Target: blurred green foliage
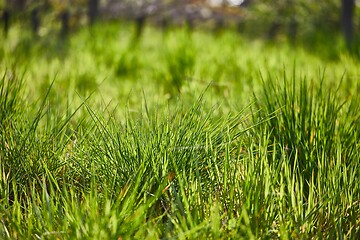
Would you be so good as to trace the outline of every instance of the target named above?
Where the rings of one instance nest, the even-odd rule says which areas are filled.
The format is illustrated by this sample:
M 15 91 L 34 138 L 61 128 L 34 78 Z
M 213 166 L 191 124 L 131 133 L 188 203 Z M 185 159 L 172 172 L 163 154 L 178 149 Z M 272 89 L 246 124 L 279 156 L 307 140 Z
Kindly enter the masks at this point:
M 298 37 L 311 35 L 317 32 L 321 32 L 323 34 L 335 34 L 339 32 L 341 26 L 340 22 L 341 16 L 341 2 L 334 0 L 319 1 L 303 0 L 298 1 L 290 0 L 271 1 L 267 0 L 263 1 L 253 0 L 249 8 L 249 26 L 253 26 L 253 28 L 247 30 L 252 30 L 258 34 L 272 34 L 268 32 L 275 27 L 278 34 L 290 35 L 293 28 L 297 28 Z

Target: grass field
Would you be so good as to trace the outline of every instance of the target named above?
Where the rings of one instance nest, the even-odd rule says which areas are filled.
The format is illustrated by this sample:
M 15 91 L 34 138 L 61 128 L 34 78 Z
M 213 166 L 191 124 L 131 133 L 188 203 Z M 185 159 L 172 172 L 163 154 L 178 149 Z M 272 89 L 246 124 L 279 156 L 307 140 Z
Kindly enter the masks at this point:
M 264 239 L 330 239 L 358 239 L 360 235 L 360 148 L 359 144 L 360 120 L 360 62 L 341 50 L 341 42 L 335 38 L 333 47 L 326 50 L 329 54 L 321 55 L 300 46 L 294 47 L 285 41 L 272 43 L 247 38 L 229 30 L 216 35 L 201 31 L 190 32 L 180 28 L 163 33 L 149 26 L 141 39 L 134 38 L 132 24 L 108 23 L 79 30 L 67 39 L 60 40 L 55 36 L 35 37 L 16 26 L 10 30 L 7 40 L 0 36 L 0 122 L 0 238 L 5 239 Z M 315 42 L 320 50 L 322 42 Z

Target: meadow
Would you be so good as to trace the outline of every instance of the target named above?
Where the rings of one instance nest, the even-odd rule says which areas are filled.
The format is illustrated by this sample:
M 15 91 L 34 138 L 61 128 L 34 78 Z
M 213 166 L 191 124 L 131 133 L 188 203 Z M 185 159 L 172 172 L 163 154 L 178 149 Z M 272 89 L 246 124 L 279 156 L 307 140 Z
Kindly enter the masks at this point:
M 215 34 L 201 30 L 190 31 L 185 28 L 176 28 L 163 32 L 153 27 L 147 27 L 141 39 L 134 35 L 134 25 L 127 23 L 97 23 L 90 28 L 79 29 L 66 39 L 59 39 L 55 33 L 43 31 L 46 36 L 34 36 L 20 26 L 13 26 L 6 38 L 0 35 L 0 149 L 0 238 L 5 239 L 320 239 L 358 239 L 360 235 L 360 162 L 359 132 L 360 128 L 360 75 L 359 60 L 345 52 L 341 40 L 334 38 L 332 45 L 314 41 L 314 49 L 291 45 L 285 39 L 274 42 L 248 38 L 230 29 Z

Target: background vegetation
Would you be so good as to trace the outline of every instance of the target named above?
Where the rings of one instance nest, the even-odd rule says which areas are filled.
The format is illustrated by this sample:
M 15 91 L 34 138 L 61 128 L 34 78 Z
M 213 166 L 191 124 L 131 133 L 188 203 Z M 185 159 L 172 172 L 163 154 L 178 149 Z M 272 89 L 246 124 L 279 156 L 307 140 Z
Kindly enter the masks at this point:
M 203 29 L 190 30 L 188 26 L 168 28 L 165 32 L 154 26 L 145 25 L 139 38 L 139 23 L 123 21 L 94 22 L 92 26 L 80 28 L 65 37 L 59 37 L 56 25 L 45 25 L 47 35 L 34 35 L 23 21 L 14 21 L 6 36 L 1 35 L 0 64 L 1 77 L 0 86 L 0 237 L 6 239 L 182 239 L 205 238 L 213 239 L 296 238 L 359 238 L 360 233 L 359 144 L 360 98 L 358 57 L 347 49 L 341 37 L 328 39 L 323 35 L 309 47 L 283 38 L 284 30 L 273 40 L 240 34 L 232 29 L 225 29 L 215 34 Z
M 125 19 L 137 22 L 138 33 L 141 33 L 144 25 L 149 23 L 161 26 L 164 30 L 170 26 L 186 24 L 192 28 L 205 25 L 218 31 L 224 27 L 236 27 L 242 34 L 255 38 L 264 38 L 270 40 L 288 39 L 292 44 L 305 46 L 312 51 L 318 51 L 324 54 L 329 51 L 323 50 L 340 43 L 335 39 L 343 36 L 345 44 L 341 43 L 354 54 L 358 56 L 359 23 L 359 8 L 356 0 L 327 0 L 319 3 L 309 0 L 302 0 L 298 1 L 290 0 L 271 1 L 247 0 L 138 0 L 73 0 L 69 1 L 47 0 L 36 1 L 32 0 L 1 0 L 0 5 L 0 15 L 4 24 L 4 31 L 7 32 L 10 25 L 20 21 L 31 27 L 34 33 L 41 36 L 54 34 L 52 30 L 57 29 L 63 37 L 70 31 L 86 24 L 93 24 L 96 20 L 105 19 Z M 321 40 L 323 47 L 312 43 Z

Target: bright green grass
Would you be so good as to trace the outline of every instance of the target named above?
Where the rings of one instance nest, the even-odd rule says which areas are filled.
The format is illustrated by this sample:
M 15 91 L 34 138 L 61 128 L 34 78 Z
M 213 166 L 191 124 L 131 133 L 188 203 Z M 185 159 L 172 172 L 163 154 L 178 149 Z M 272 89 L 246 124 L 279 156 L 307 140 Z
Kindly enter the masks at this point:
M 358 183 L 360 151 L 359 147 L 360 111 L 358 62 L 342 53 L 336 61 L 325 60 L 299 47 L 294 49 L 285 42 L 272 44 L 246 39 L 230 31 L 218 36 L 199 31 L 190 33 L 182 29 L 172 30 L 165 35 L 149 27 L 139 43 L 132 39 L 133 26 L 119 23 L 108 23 L 81 30 L 64 42 L 50 36 L 35 39 L 20 33 L 18 26 L 12 29 L 7 40 L 1 38 L 0 131 L 0 239 L 178 239 L 328 238 L 358 238 L 360 234 L 360 187 Z

